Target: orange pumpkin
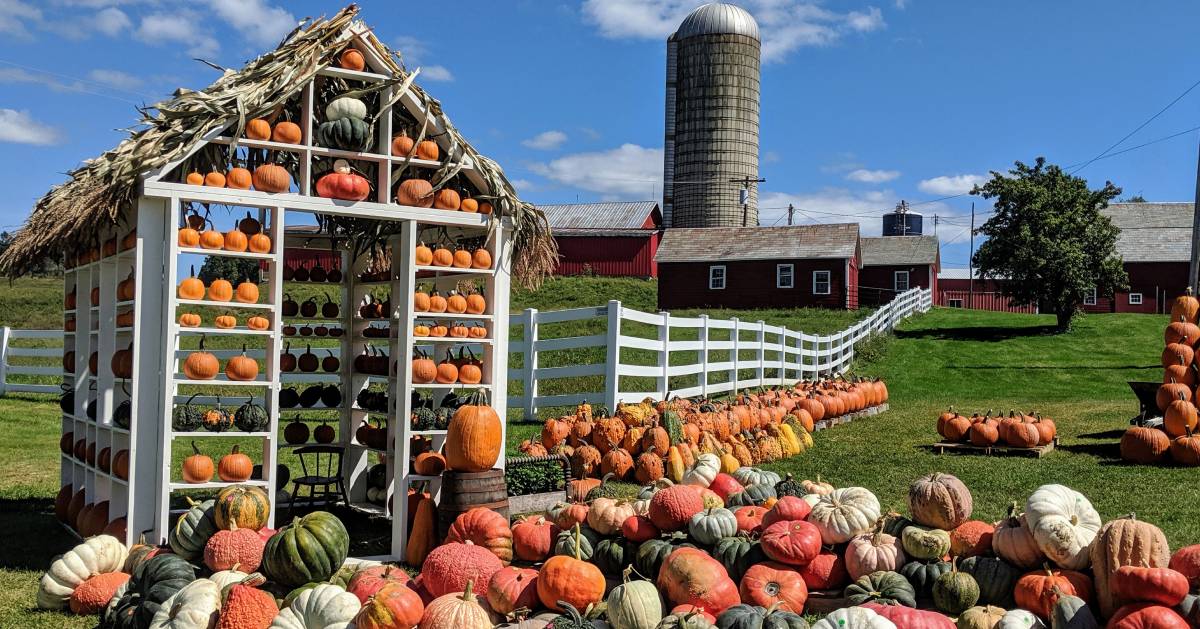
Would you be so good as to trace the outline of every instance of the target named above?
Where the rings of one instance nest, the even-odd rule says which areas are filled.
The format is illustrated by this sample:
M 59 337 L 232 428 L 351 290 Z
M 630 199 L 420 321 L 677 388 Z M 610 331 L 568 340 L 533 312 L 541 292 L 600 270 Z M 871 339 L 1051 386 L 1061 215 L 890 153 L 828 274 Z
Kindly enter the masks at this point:
M 268 330 L 270 326 L 270 320 L 261 316 L 252 316 L 247 319 L 247 328 L 254 330 Z
M 432 452 L 423 452 L 414 458 L 413 468 L 414 472 L 419 475 L 436 476 L 440 475 L 446 468 L 446 463 L 445 459 L 440 453 Z
M 201 453 L 194 441 L 192 443 L 193 454 L 184 459 L 182 466 L 182 477 L 185 482 L 193 484 L 199 484 L 209 482 L 212 478 L 214 470 L 213 462 L 211 458 Z
M 465 249 L 455 249 L 453 255 L 452 266 L 455 268 L 471 268 L 473 260 L 471 253 Z
M 273 130 L 271 138 L 274 142 L 289 144 L 300 144 L 302 140 L 302 132 L 300 127 L 295 123 L 288 121 L 277 123 Z
M 427 208 L 432 207 L 434 203 L 434 197 L 432 185 L 426 180 L 413 178 L 403 181 L 397 189 L 396 201 L 401 205 L 416 207 Z
M 187 173 L 185 180 L 187 184 L 192 185 L 203 185 L 204 181 L 204 177 L 201 173 L 194 171 Z
M 271 246 L 272 242 L 270 237 L 263 233 L 257 233 L 248 238 L 247 246 L 249 250 L 254 253 L 269 253 L 271 250 Z
M 419 384 L 428 384 L 434 382 L 437 376 L 438 369 L 434 361 L 422 352 L 416 352 L 412 361 L 412 378 L 414 383 Z
M 438 364 L 435 381 L 440 384 L 455 384 L 458 380 L 459 374 L 459 370 L 449 350 L 447 350 L 447 358 Z
M 254 304 L 258 302 L 259 298 L 259 289 L 257 285 L 249 281 L 244 280 L 238 284 L 234 298 L 238 303 Z
M 247 238 L 246 234 L 236 227 L 224 234 L 224 242 L 223 246 L 226 251 L 243 252 L 247 250 L 248 246 Z
M 224 174 L 216 171 L 212 171 L 204 176 L 204 185 L 210 187 L 224 188 L 226 184 L 226 179 Z
M 198 231 L 186 225 L 179 228 L 177 239 L 179 247 L 194 248 L 199 245 L 200 236 Z
M 229 380 L 236 381 L 250 381 L 256 379 L 259 373 L 259 367 L 256 360 L 246 355 L 246 346 L 244 343 L 241 355 L 230 358 L 226 366 L 225 373 Z
M 179 286 L 177 292 L 179 298 L 189 300 L 198 300 L 203 299 L 205 292 L 205 288 L 203 282 L 195 276 L 194 266 L 192 267 L 190 276 L 182 281 Z
M 419 266 L 428 266 L 432 265 L 433 257 L 433 250 L 422 242 L 421 241 L 414 251 L 414 261 Z
M 283 167 L 276 164 L 264 164 L 257 167 L 254 171 L 252 177 L 254 189 L 270 193 L 278 193 L 287 192 L 291 187 L 292 182 L 290 173 Z
M 465 312 L 469 314 L 479 315 L 485 313 L 487 308 L 486 300 L 482 294 L 478 292 L 472 292 L 466 296 L 465 300 L 466 302 Z
M 224 482 L 243 482 L 249 479 L 252 473 L 253 463 L 249 457 L 239 451 L 239 446 L 235 444 L 229 454 L 222 456 L 218 463 L 217 475 Z
M 547 560 L 539 571 L 537 582 L 538 596 L 544 606 L 557 611 L 564 611 L 559 602 L 567 603 L 581 610 L 603 600 L 606 585 L 604 576 L 598 567 L 581 559 L 581 527 L 576 524 L 574 533 L 575 537 L 574 556 L 556 555 Z
M 452 265 L 453 261 L 453 253 L 446 247 L 443 246 L 433 251 L 432 264 L 433 266 L 444 267 L 448 267 Z
M 506 565 L 512 562 L 513 554 L 513 535 L 506 516 L 485 507 L 475 507 L 459 515 L 452 524 L 446 536 L 446 543 L 471 543 L 486 549 L 495 555 Z
M 215 355 L 204 351 L 205 337 L 202 335 L 199 345 L 199 349 L 189 354 L 185 360 L 182 370 L 185 376 L 192 380 L 207 380 L 215 378 L 219 368 L 219 362 Z
M 467 312 L 467 300 L 460 294 L 452 290 L 447 300 L 447 305 L 446 309 L 447 313 L 460 314 Z
M 451 420 L 447 433 L 445 447 L 448 468 L 456 471 L 477 472 L 489 470 L 494 466 L 501 450 L 502 425 L 497 412 L 488 405 L 486 392 L 481 389 L 468 397 L 466 403 L 459 407 Z
M 353 48 L 346 48 L 340 55 L 338 59 L 339 67 L 354 71 L 362 71 L 366 68 L 365 60 L 361 52 Z
M 210 224 L 210 228 L 200 233 L 200 248 L 215 250 L 224 248 L 224 236 Z
M 272 132 L 270 123 L 261 118 L 255 118 L 247 122 L 245 130 L 245 136 L 250 139 L 255 140 L 266 140 L 270 139 Z
M 232 315 L 225 315 L 215 316 L 214 323 L 217 328 L 224 329 L 231 329 L 237 326 L 237 319 Z
M 475 250 L 472 256 L 472 268 L 479 269 L 490 269 L 492 266 L 492 257 L 489 251 L 483 248 Z
M 227 170 L 226 177 L 227 187 L 240 190 L 249 190 L 252 185 L 252 175 L 248 169 L 241 167 L 234 167 Z

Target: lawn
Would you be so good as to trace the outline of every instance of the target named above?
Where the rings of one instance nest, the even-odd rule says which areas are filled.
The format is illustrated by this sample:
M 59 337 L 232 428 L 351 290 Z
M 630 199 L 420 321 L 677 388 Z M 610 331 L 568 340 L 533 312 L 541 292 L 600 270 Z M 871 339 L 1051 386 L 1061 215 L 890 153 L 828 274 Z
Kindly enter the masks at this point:
M 1011 500 L 1022 500 L 1038 485 L 1049 482 L 1067 483 L 1087 494 L 1106 519 L 1132 512 L 1163 527 L 1174 545 L 1200 542 L 1200 507 L 1181 488 L 1191 485 L 1195 471 L 1125 465 L 1118 460 L 1116 443 L 1136 405 L 1125 381 L 1157 379 L 1163 317 L 1136 315 L 1097 315 L 1081 318 L 1071 334 L 1051 334 L 1052 317 L 937 309 L 901 324 L 894 339 L 873 342 L 860 356 L 856 372 L 885 377 L 891 393 L 890 412 L 816 434 L 814 451 L 772 467 L 808 478 L 819 474 L 840 485 L 859 484 L 875 490 L 885 506 L 901 508 L 908 483 L 917 476 L 934 470 L 956 473 L 974 490 L 977 516 L 995 520 Z M 0 616 L 17 627 L 86 627 L 93 623 L 58 615 L 29 613 L 38 577 L 53 554 L 67 549 L 73 542 L 53 521 L 51 500 L 57 488 L 57 410 L 48 396 L 11 396 L 0 399 L 0 426 L 7 438 L 0 445 L 5 467 L 0 472 L 0 533 L 11 540 L 0 552 Z M 952 404 L 965 412 L 1010 409 L 1035 410 L 1057 420 L 1063 445 L 1045 459 L 937 456 L 921 448 L 937 439 L 933 424 L 938 412 Z M 545 310 L 599 304 L 618 294 L 629 307 L 653 311 L 654 284 L 637 280 L 553 280 L 536 293 L 514 292 L 514 310 L 528 306 Z M 725 312 L 721 315 L 764 320 L 814 332 L 838 330 L 862 314 L 825 311 Z M 531 423 L 510 424 L 510 448 L 539 429 Z M 11 315 L 15 289 L 0 286 L 0 316 Z M 587 321 L 555 332 L 562 336 L 589 333 Z M 25 315 L 49 327 L 58 317 L 28 310 Z M 57 292 L 51 291 L 47 308 L 58 308 Z

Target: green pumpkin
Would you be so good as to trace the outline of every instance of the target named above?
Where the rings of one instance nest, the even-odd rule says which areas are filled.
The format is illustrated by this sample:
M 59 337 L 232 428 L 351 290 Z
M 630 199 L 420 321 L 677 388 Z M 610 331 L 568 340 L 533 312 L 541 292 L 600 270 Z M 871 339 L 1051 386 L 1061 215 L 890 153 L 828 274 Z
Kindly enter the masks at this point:
M 614 477 L 614 473 L 609 473 L 602 479 L 601 484 L 590 490 L 585 496 L 585 501 L 590 502 L 598 498 L 616 498 L 620 497 L 621 492 L 617 486 L 609 481 Z
M 605 600 L 607 620 L 612 629 L 643 629 L 657 626 L 663 618 L 665 611 L 661 596 L 654 582 L 646 581 L 629 581 L 629 572 L 625 572 L 623 582 L 612 589 Z
M 914 525 L 905 528 L 901 537 L 904 552 L 911 558 L 919 560 L 933 560 L 943 558 L 950 551 L 950 536 L 946 531 Z
M 1174 608 L 1188 623 L 1192 627 L 1200 626 L 1200 596 L 1193 594 L 1187 594 L 1181 603 Z M 1074 629 L 1069 627 L 1064 629 Z M 1057 627 L 1053 629 L 1061 629 Z
M 667 431 L 670 445 L 679 445 L 685 441 L 682 424 L 679 414 L 674 409 L 668 409 L 663 413 L 662 426 Z
M 728 608 L 718 616 L 716 626 L 720 629 L 810 629 L 808 624 L 800 615 L 787 611 L 782 611 L 776 608 L 766 608 L 742 604 L 738 604 Z
M 364 151 L 369 147 L 371 140 L 371 132 L 370 125 L 362 119 L 348 117 L 321 123 L 317 129 L 317 142 L 324 147 L 359 152 Z
M 739 583 L 747 570 L 753 565 L 769 561 L 759 542 L 744 536 L 736 536 L 720 539 L 713 547 L 712 556 L 722 563 L 730 577 L 735 583 Z
M 435 430 L 437 423 L 437 415 L 431 408 L 420 407 L 413 410 L 412 425 L 413 429 L 422 431 Z
M 343 523 L 335 516 L 327 512 L 317 511 L 296 519 L 276 532 L 266 543 L 261 570 L 269 579 L 284 585 L 294 587 L 310 582 L 327 580 L 339 570 L 347 557 L 349 548 L 349 535 Z
M 255 404 L 252 397 L 237 409 L 234 415 L 234 425 L 240 430 L 244 432 L 259 432 L 264 430 L 269 424 L 269 419 L 268 414 L 263 406 Z
M 1052 609 L 1051 616 L 1051 629 L 1099 629 L 1099 623 L 1084 600 L 1080 597 L 1063 593 L 1059 595 Z
M 646 579 L 652 580 L 656 579 L 663 561 L 675 550 L 682 547 L 695 547 L 685 541 L 687 536 L 677 535 L 666 538 L 657 538 L 641 543 L 634 558 L 634 568 L 639 575 Z
M 773 484 L 762 483 L 745 487 L 742 491 L 730 494 L 726 502 L 726 507 L 757 506 L 761 506 L 771 499 L 777 497 Z
M 143 629 L 148 627 L 154 615 L 162 607 L 162 603 L 189 583 L 196 580 L 195 568 L 180 556 L 171 554 L 162 554 L 141 563 L 136 567 L 125 592 L 116 604 L 111 620 L 112 626 L 118 629 Z
M 443 406 L 436 409 L 435 413 L 436 417 L 435 428 L 437 430 L 444 430 L 448 429 L 449 424 L 455 411 L 453 408 Z
M 960 561 L 959 570 L 974 577 L 980 589 L 979 605 L 992 605 L 1008 609 L 1016 606 L 1013 597 L 1014 586 L 1023 573 L 1004 560 L 997 557 L 976 556 Z
M 131 424 L 131 400 L 125 400 L 119 404 L 113 412 L 112 418 L 113 424 L 121 428 L 128 429 Z
M 602 537 L 594 530 L 585 526 L 579 526 L 578 551 L 579 558 L 585 561 L 591 560 Z M 575 557 L 576 551 L 577 539 L 574 528 L 559 532 L 556 538 L 552 554 Z
M 765 484 L 772 487 L 783 479 L 777 473 L 752 467 L 743 466 L 734 471 L 731 475 L 741 484 L 746 487 L 761 484 Z
M 189 509 L 180 516 L 168 534 L 168 543 L 175 554 L 190 561 L 200 558 L 209 539 L 216 533 L 218 529 L 215 519 L 215 501 L 210 499 L 200 503 L 196 503 L 189 498 L 191 505 Z
M 638 544 L 619 537 L 603 539 L 596 545 L 591 560 L 605 575 L 614 576 L 620 576 L 626 567 L 631 566 L 638 550 Z
M 857 606 L 870 602 L 876 602 L 884 604 L 898 604 L 916 608 L 916 590 L 905 577 L 898 573 L 890 571 L 878 571 L 861 577 L 853 583 L 846 587 L 844 594 L 848 604 Z
M 917 593 L 918 597 L 925 599 L 932 597 L 932 589 L 935 582 L 940 576 L 950 571 L 951 565 L 947 562 L 936 561 L 932 562 L 913 561 L 904 565 L 899 571 L 909 582 Z
M 980 590 L 979 586 L 971 575 L 958 570 L 956 565 L 952 565 L 951 571 L 940 576 L 934 583 L 932 590 L 933 599 L 937 609 L 952 616 L 956 616 L 975 605 L 979 601 Z
M 561 605 L 564 609 L 563 613 L 549 622 L 546 626 L 546 629 L 595 629 L 592 625 L 590 620 L 586 619 L 580 614 L 579 610 L 569 603 L 562 600 Z
M 193 406 L 192 402 L 198 394 L 193 394 L 183 405 L 176 405 L 172 414 L 172 429 L 177 432 L 193 432 L 199 429 L 203 420 L 203 409 Z
M 882 531 L 887 534 L 891 535 L 897 539 L 901 539 L 903 534 L 904 529 L 914 524 L 910 519 L 901 514 L 894 512 L 890 512 L 882 515 Z
M 791 473 L 787 473 L 783 480 L 775 484 L 774 488 L 777 495 L 780 498 L 787 496 L 802 497 L 807 494 L 800 482 L 794 479 L 794 477 Z

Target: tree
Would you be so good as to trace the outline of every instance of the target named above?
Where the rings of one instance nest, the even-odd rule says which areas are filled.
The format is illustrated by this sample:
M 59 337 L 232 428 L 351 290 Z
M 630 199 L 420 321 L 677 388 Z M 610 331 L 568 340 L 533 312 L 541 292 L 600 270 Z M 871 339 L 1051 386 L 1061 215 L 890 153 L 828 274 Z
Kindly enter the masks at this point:
M 1117 200 L 1123 203 L 1145 203 L 1147 202 L 1144 196 L 1138 194 L 1122 199 Z
M 1095 288 L 1098 294 L 1110 296 L 1117 290 L 1124 290 L 1129 281 L 1115 247 L 1119 230 L 1100 211 L 1122 191 L 1108 182 L 1099 190 L 1089 190 L 1086 180 L 1066 174 L 1058 165 L 1047 165 L 1044 158 L 1038 157 L 1033 167 L 1018 161 L 1006 175 L 993 171 L 991 180 L 974 188 L 971 194 L 994 200 L 994 215 L 975 233 L 988 238 L 974 254 L 973 263 L 982 276 L 1008 279 L 1001 284 L 1001 292 L 1018 305 L 1040 305 L 1055 312 L 1059 330 L 1067 330 L 1085 295 Z
M 252 259 L 241 259 L 223 256 L 208 256 L 199 270 L 198 276 L 205 284 L 209 284 L 215 279 L 225 279 L 235 284 L 244 278 L 257 284 L 260 280 L 260 262 Z

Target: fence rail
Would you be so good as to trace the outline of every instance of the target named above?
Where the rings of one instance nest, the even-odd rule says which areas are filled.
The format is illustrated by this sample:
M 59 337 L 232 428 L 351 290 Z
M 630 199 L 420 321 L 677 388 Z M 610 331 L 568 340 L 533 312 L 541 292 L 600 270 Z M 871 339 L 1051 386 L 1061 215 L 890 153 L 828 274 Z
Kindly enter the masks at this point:
M 618 300 L 603 306 L 544 312 L 532 308 L 510 318 L 511 326 L 520 326 L 519 336 L 510 340 L 509 364 L 521 363 L 508 369 L 510 388 L 520 387 L 521 393 L 508 396 L 509 410 L 519 410 L 526 419 L 536 418 L 538 409 L 575 405 L 587 399 L 613 408 L 619 403 L 668 396 L 710 396 L 743 388 L 777 385 L 843 371 L 854 358 L 854 346 L 872 334 L 891 330 L 895 324 L 914 313 L 927 311 L 932 305 L 930 290 L 914 289 L 901 294 L 866 318 L 843 330 L 829 335 L 814 335 L 756 321 L 675 316 L 665 312 L 651 313 L 625 308 Z M 10 358 L 61 359 L 63 332 L 56 330 L 22 330 L 5 327 L 0 328 L 0 395 L 10 392 L 59 393 L 59 385 L 11 381 L 13 376 L 61 376 L 61 366 L 10 364 Z M 588 322 L 605 328 L 603 333 L 540 339 L 539 328 L 567 322 Z M 541 358 L 552 352 L 589 351 L 603 355 L 602 361 L 541 366 Z M 574 378 L 586 379 L 582 386 L 594 386 L 597 390 L 543 394 L 543 389 L 564 389 L 563 381 Z M 56 340 L 56 347 L 21 347 L 13 342 Z M 220 358 L 240 353 L 234 350 L 214 350 Z M 260 357 L 263 352 L 251 350 L 251 356 Z

